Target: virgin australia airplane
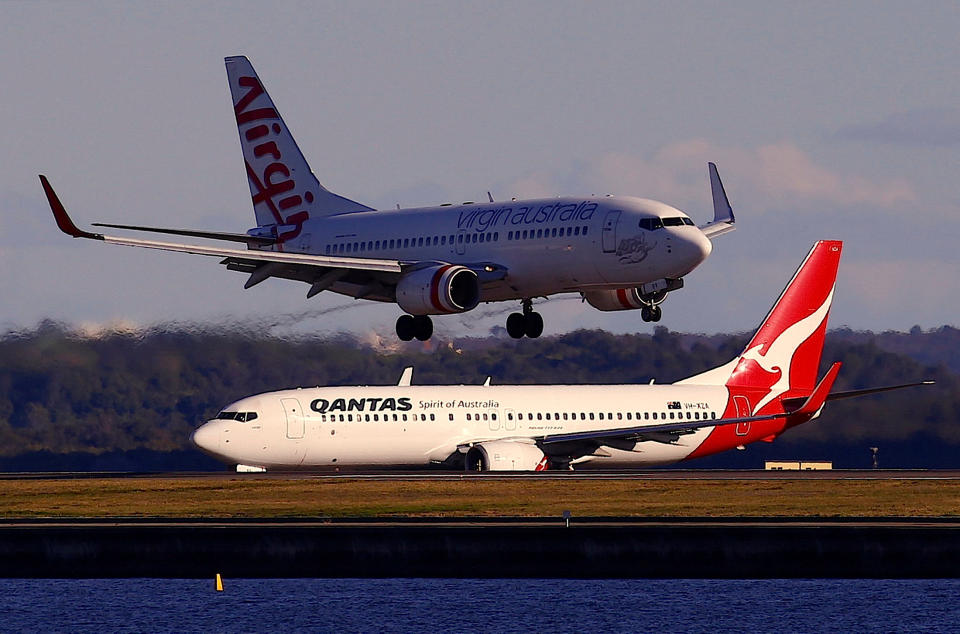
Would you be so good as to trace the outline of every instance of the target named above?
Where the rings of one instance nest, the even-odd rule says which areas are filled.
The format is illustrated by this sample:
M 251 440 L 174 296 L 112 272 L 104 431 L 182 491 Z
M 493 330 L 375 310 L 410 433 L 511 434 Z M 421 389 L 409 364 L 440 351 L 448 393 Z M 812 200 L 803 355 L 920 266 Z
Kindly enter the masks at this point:
M 712 250 L 711 238 L 734 229 L 734 217 L 714 164 L 709 165 L 715 220 L 699 228 L 682 211 L 657 201 L 631 197 L 571 197 L 493 202 L 432 207 L 378 211 L 329 191 L 320 184 L 246 57 L 228 57 L 226 66 L 257 225 L 243 234 L 98 223 L 94 225 L 246 244 L 246 250 L 106 236 L 79 229 L 71 220 L 45 176 L 39 176 L 60 230 L 72 236 L 123 245 L 219 257 L 227 269 L 247 274 L 246 289 L 274 277 L 300 281 L 309 284 L 308 299 L 325 290 L 360 299 L 396 303 L 405 313 L 396 320 L 398 338 L 427 340 L 433 333 L 431 315 L 467 312 L 482 302 L 519 300 L 523 311 L 510 314 L 506 324 L 510 337 L 538 337 L 543 331 L 543 318 L 532 310 L 532 298 L 578 291 L 591 306 L 604 311 L 640 309 L 644 321 L 658 321 L 666 294 L 683 286 L 683 277 L 705 260 Z
M 657 465 L 701 457 L 761 440 L 771 441 L 789 429 L 817 417 L 826 401 L 900 388 L 906 385 L 830 393 L 841 364 L 836 362 L 818 383 L 817 376 L 843 243 L 823 240 L 815 245 L 742 353 L 726 365 L 669 385 L 545 386 L 411 386 L 408 371 L 396 387 L 323 387 L 272 392 L 244 398 L 232 404 L 194 432 L 192 441 L 206 452 L 245 471 L 350 465 L 425 465 L 433 463 L 479 471 L 565 469 L 584 462 L 606 465 Z

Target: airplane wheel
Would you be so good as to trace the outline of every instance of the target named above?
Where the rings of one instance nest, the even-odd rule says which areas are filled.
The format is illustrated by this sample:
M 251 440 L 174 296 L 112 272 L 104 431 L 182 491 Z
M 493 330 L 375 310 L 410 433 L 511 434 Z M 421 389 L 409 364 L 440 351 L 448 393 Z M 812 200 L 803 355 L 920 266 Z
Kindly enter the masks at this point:
M 643 306 L 641 309 L 641 319 L 645 322 L 650 322 L 652 318 L 651 309 L 649 306 Z
M 655 306 L 650 309 L 650 321 L 655 322 L 659 322 L 662 316 L 662 311 L 659 306 Z
M 414 332 L 416 338 L 421 341 L 426 341 L 433 335 L 433 326 L 431 318 L 426 315 L 421 316 L 417 316 L 413 318 Z
M 543 333 L 544 323 L 542 317 L 539 313 L 531 312 L 525 316 L 525 334 L 530 338 L 537 338 Z
M 519 313 L 513 313 L 508 316 L 506 323 L 506 328 L 508 333 L 511 338 L 518 339 L 523 337 L 525 333 L 525 323 L 526 321 L 523 314 Z
M 396 326 L 396 332 L 399 339 L 403 341 L 408 341 L 412 340 L 416 332 L 416 327 L 415 318 L 410 315 L 404 314 L 397 319 Z

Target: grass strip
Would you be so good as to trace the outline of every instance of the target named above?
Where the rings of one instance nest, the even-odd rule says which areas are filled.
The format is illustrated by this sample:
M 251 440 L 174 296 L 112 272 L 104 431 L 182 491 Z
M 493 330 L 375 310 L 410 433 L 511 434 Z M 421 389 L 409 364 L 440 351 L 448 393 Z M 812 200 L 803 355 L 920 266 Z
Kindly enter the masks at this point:
M 960 517 L 960 482 L 920 480 L 851 481 L 847 480 L 528 480 L 472 478 L 454 481 L 379 481 L 333 478 L 288 479 L 239 477 L 221 478 L 111 478 L 80 480 L 0 480 L 0 518 L 136 517 L 495 517 L 499 516 L 554 517 L 569 509 L 575 516 L 782 517 Z

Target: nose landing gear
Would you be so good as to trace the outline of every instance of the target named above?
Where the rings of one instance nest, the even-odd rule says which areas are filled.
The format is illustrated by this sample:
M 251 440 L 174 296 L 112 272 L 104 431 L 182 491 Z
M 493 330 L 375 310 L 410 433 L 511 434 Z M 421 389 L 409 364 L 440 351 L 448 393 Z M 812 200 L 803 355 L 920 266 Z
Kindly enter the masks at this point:
M 539 313 L 533 311 L 532 306 L 532 302 L 529 298 L 522 300 L 522 313 L 511 313 L 506 322 L 506 328 L 510 337 L 518 339 L 524 336 L 531 338 L 537 338 L 542 334 L 544 325 L 542 317 Z
M 396 327 L 396 332 L 399 339 L 403 341 L 410 341 L 414 338 L 423 341 L 429 340 L 433 333 L 433 326 L 431 318 L 427 315 L 414 316 L 405 314 L 397 318 Z
M 659 305 L 667 298 L 667 291 L 664 290 L 640 296 L 645 305 L 641 308 L 641 319 L 645 322 L 659 322 L 662 316 L 662 310 Z

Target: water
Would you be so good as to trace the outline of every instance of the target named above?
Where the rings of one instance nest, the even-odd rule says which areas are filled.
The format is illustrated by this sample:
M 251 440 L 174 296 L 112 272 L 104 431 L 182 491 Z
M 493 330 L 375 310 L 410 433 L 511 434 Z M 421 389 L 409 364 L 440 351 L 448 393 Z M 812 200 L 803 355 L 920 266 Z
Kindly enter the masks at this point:
M 122 631 L 174 632 L 206 631 L 251 632 L 296 630 L 354 632 L 407 632 L 433 630 L 500 632 L 584 631 L 599 632 L 677 631 L 690 632 L 741 631 L 835 632 L 956 631 L 960 623 L 960 580 L 471 580 L 417 579 L 277 580 L 225 579 L 223 593 L 215 593 L 213 580 L 132 579 L 128 580 L 0 580 L 0 631 L 87 632 Z

